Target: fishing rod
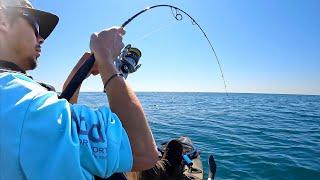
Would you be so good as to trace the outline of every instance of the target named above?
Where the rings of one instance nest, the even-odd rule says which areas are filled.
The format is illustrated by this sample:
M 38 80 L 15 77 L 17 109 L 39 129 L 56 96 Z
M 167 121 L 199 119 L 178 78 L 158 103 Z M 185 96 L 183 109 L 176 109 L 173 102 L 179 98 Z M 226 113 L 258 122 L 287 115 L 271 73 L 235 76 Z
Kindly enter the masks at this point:
M 148 7 L 142 10 L 131 17 L 121 25 L 122 28 L 126 27 L 129 23 L 140 15 L 152 9 L 160 7 L 169 7 L 175 19 L 179 21 L 183 19 L 182 13 L 188 16 L 191 20 L 192 24 L 197 26 L 201 31 L 209 44 L 217 62 L 219 67 L 222 79 L 224 83 L 224 88 L 227 95 L 227 87 L 220 61 L 214 48 L 211 42 L 202 28 L 193 17 L 183 10 L 177 7 L 171 5 L 163 4 L 159 4 L 161 5 L 156 5 Z M 138 65 L 138 62 L 141 56 L 141 52 L 137 48 L 133 48 L 129 44 L 120 54 L 120 56 L 115 60 L 115 64 L 119 71 L 123 74 L 125 78 L 131 73 L 135 72 L 141 65 Z M 94 55 L 90 55 L 92 56 L 81 66 L 65 89 L 60 95 L 59 98 L 64 98 L 69 101 L 75 92 L 87 76 L 94 64 L 95 60 Z

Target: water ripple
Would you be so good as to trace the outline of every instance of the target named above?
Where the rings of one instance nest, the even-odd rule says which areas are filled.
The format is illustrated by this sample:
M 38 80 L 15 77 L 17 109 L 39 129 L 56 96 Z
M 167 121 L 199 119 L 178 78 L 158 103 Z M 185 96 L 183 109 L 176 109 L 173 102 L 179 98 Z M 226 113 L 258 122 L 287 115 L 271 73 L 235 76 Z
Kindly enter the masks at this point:
M 218 164 L 217 179 L 320 179 L 320 96 L 276 95 L 250 94 L 231 94 L 227 95 L 216 93 L 137 93 L 146 113 L 155 137 L 158 142 L 185 135 L 189 136 L 201 151 L 203 165 L 207 170 L 206 158 L 213 153 Z M 103 93 L 80 93 L 79 102 L 94 108 L 108 104 Z

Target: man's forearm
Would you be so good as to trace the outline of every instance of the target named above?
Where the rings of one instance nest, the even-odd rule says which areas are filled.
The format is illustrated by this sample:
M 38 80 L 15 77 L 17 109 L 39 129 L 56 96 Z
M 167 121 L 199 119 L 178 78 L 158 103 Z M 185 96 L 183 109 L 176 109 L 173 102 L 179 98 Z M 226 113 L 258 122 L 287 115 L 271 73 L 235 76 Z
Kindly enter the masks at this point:
M 112 111 L 118 115 L 123 124 L 123 126 L 127 132 L 129 137 L 132 149 L 134 158 L 134 165 L 133 170 L 137 170 L 148 169 L 152 167 L 156 162 L 158 160 L 156 147 L 151 131 L 144 113 L 141 104 L 133 91 L 125 81 L 122 77 L 116 77 L 108 83 L 106 88 L 108 96 L 109 104 Z M 114 66 L 105 66 L 105 69 L 99 69 L 103 82 L 106 82 L 113 74 L 118 73 Z
M 124 80 L 119 77 L 117 80 L 110 82 L 110 87 L 108 90 L 108 97 L 111 109 L 119 116 L 123 123 L 123 125 L 127 132 L 131 143 L 134 156 L 135 165 L 133 170 L 139 170 L 152 168 L 158 159 L 158 155 L 156 149 L 155 143 L 149 126 L 146 118 L 144 114 L 143 109 L 138 99 L 130 87 L 126 84 Z

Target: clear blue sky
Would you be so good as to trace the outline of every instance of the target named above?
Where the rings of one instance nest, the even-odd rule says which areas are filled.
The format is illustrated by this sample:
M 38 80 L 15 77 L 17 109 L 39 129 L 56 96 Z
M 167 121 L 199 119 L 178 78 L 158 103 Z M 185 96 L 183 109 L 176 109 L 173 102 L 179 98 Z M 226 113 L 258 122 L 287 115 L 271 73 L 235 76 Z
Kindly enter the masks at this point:
M 36 8 L 56 13 L 60 18 L 60 22 L 52 35 L 48 38 L 43 47 L 43 51 L 38 68 L 30 74 L 38 80 L 42 80 L 50 83 L 60 90 L 65 79 L 74 65 L 84 52 L 89 50 L 89 38 L 91 33 L 116 25 L 120 25 L 135 13 L 148 6 L 167 3 L 174 5 L 184 10 L 193 16 L 203 28 L 212 42 L 220 59 L 227 83 L 228 92 L 288 93 L 307 94 L 320 94 L 320 1 L 314 0 L 303 1 L 299 0 L 228 0 L 220 1 L 216 0 L 180 1 L 154 1 L 142 0 L 138 1 L 120 0 L 80 0 L 50 1 L 30 0 Z M 159 8 L 150 11 L 139 17 L 126 27 L 127 34 L 124 39 L 125 44 L 131 43 L 142 51 L 142 67 L 127 79 L 136 91 L 192 91 L 223 92 L 224 88 L 217 63 L 209 46 L 200 32 L 185 15 L 183 21 L 177 21 L 173 18 L 169 8 Z M 100 77 L 89 78 L 83 85 L 82 91 L 101 91 L 102 87 Z M 151 35 L 143 38 L 147 34 L 154 31 Z

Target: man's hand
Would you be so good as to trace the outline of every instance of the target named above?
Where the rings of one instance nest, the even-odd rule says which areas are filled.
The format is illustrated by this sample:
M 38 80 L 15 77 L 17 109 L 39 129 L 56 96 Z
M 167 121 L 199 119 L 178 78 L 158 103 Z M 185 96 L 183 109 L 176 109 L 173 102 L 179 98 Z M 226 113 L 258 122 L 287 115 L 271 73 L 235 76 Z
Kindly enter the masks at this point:
M 114 27 L 109 29 L 104 30 L 98 33 L 92 33 L 90 43 L 90 48 L 92 52 L 95 56 L 96 61 L 93 67 L 87 76 L 88 78 L 91 74 L 96 75 L 100 73 L 103 81 L 104 83 L 108 77 L 109 78 L 111 73 L 115 73 L 116 71 L 113 60 L 114 61 L 119 54 L 124 45 L 122 41 L 122 35 L 126 34 L 123 28 L 118 28 Z M 79 69 L 84 63 L 93 54 L 86 52 L 81 58 L 75 66 L 69 75 L 63 86 L 64 90 Z M 81 85 L 79 87 L 72 97 L 69 102 L 73 104 L 77 102 L 79 92 Z
M 65 82 L 63 86 L 63 90 L 65 89 L 70 82 L 71 80 L 79 69 L 85 62 L 87 60 L 88 60 L 91 55 L 91 53 L 86 52 L 80 59 L 72 70 Z M 79 92 L 81 85 L 80 85 L 73 95 L 69 102 L 72 104 L 73 104 L 77 103 Z M 88 74 L 87 77 L 89 77 L 92 73 L 92 75 L 96 75 L 99 74 L 98 65 L 96 61 L 94 65 Z
M 103 84 L 105 84 L 110 77 L 118 72 L 114 64 L 114 61 L 119 54 L 120 54 L 121 50 L 124 46 L 123 42 L 122 41 L 122 37 L 125 33 L 124 29 L 122 28 L 112 27 L 112 28 L 104 30 L 98 33 L 93 33 L 91 36 L 90 44 L 90 48 L 95 57 L 96 61 L 98 65 L 99 72 L 101 76 Z
M 124 45 L 122 41 L 122 37 L 125 33 L 124 29 L 122 28 L 112 27 L 112 28 L 104 30 L 98 33 L 93 33 L 91 36 L 90 44 L 90 48 L 92 52 L 95 56 L 97 61 L 98 61 L 98 64 L 103 64 L 105 63 L 114 65 L 113 64 L 113 62 L 120 53 L 122 48 L 124 47 Z M 104 63 L 100 62 L 102 61 L 106 61 Z

